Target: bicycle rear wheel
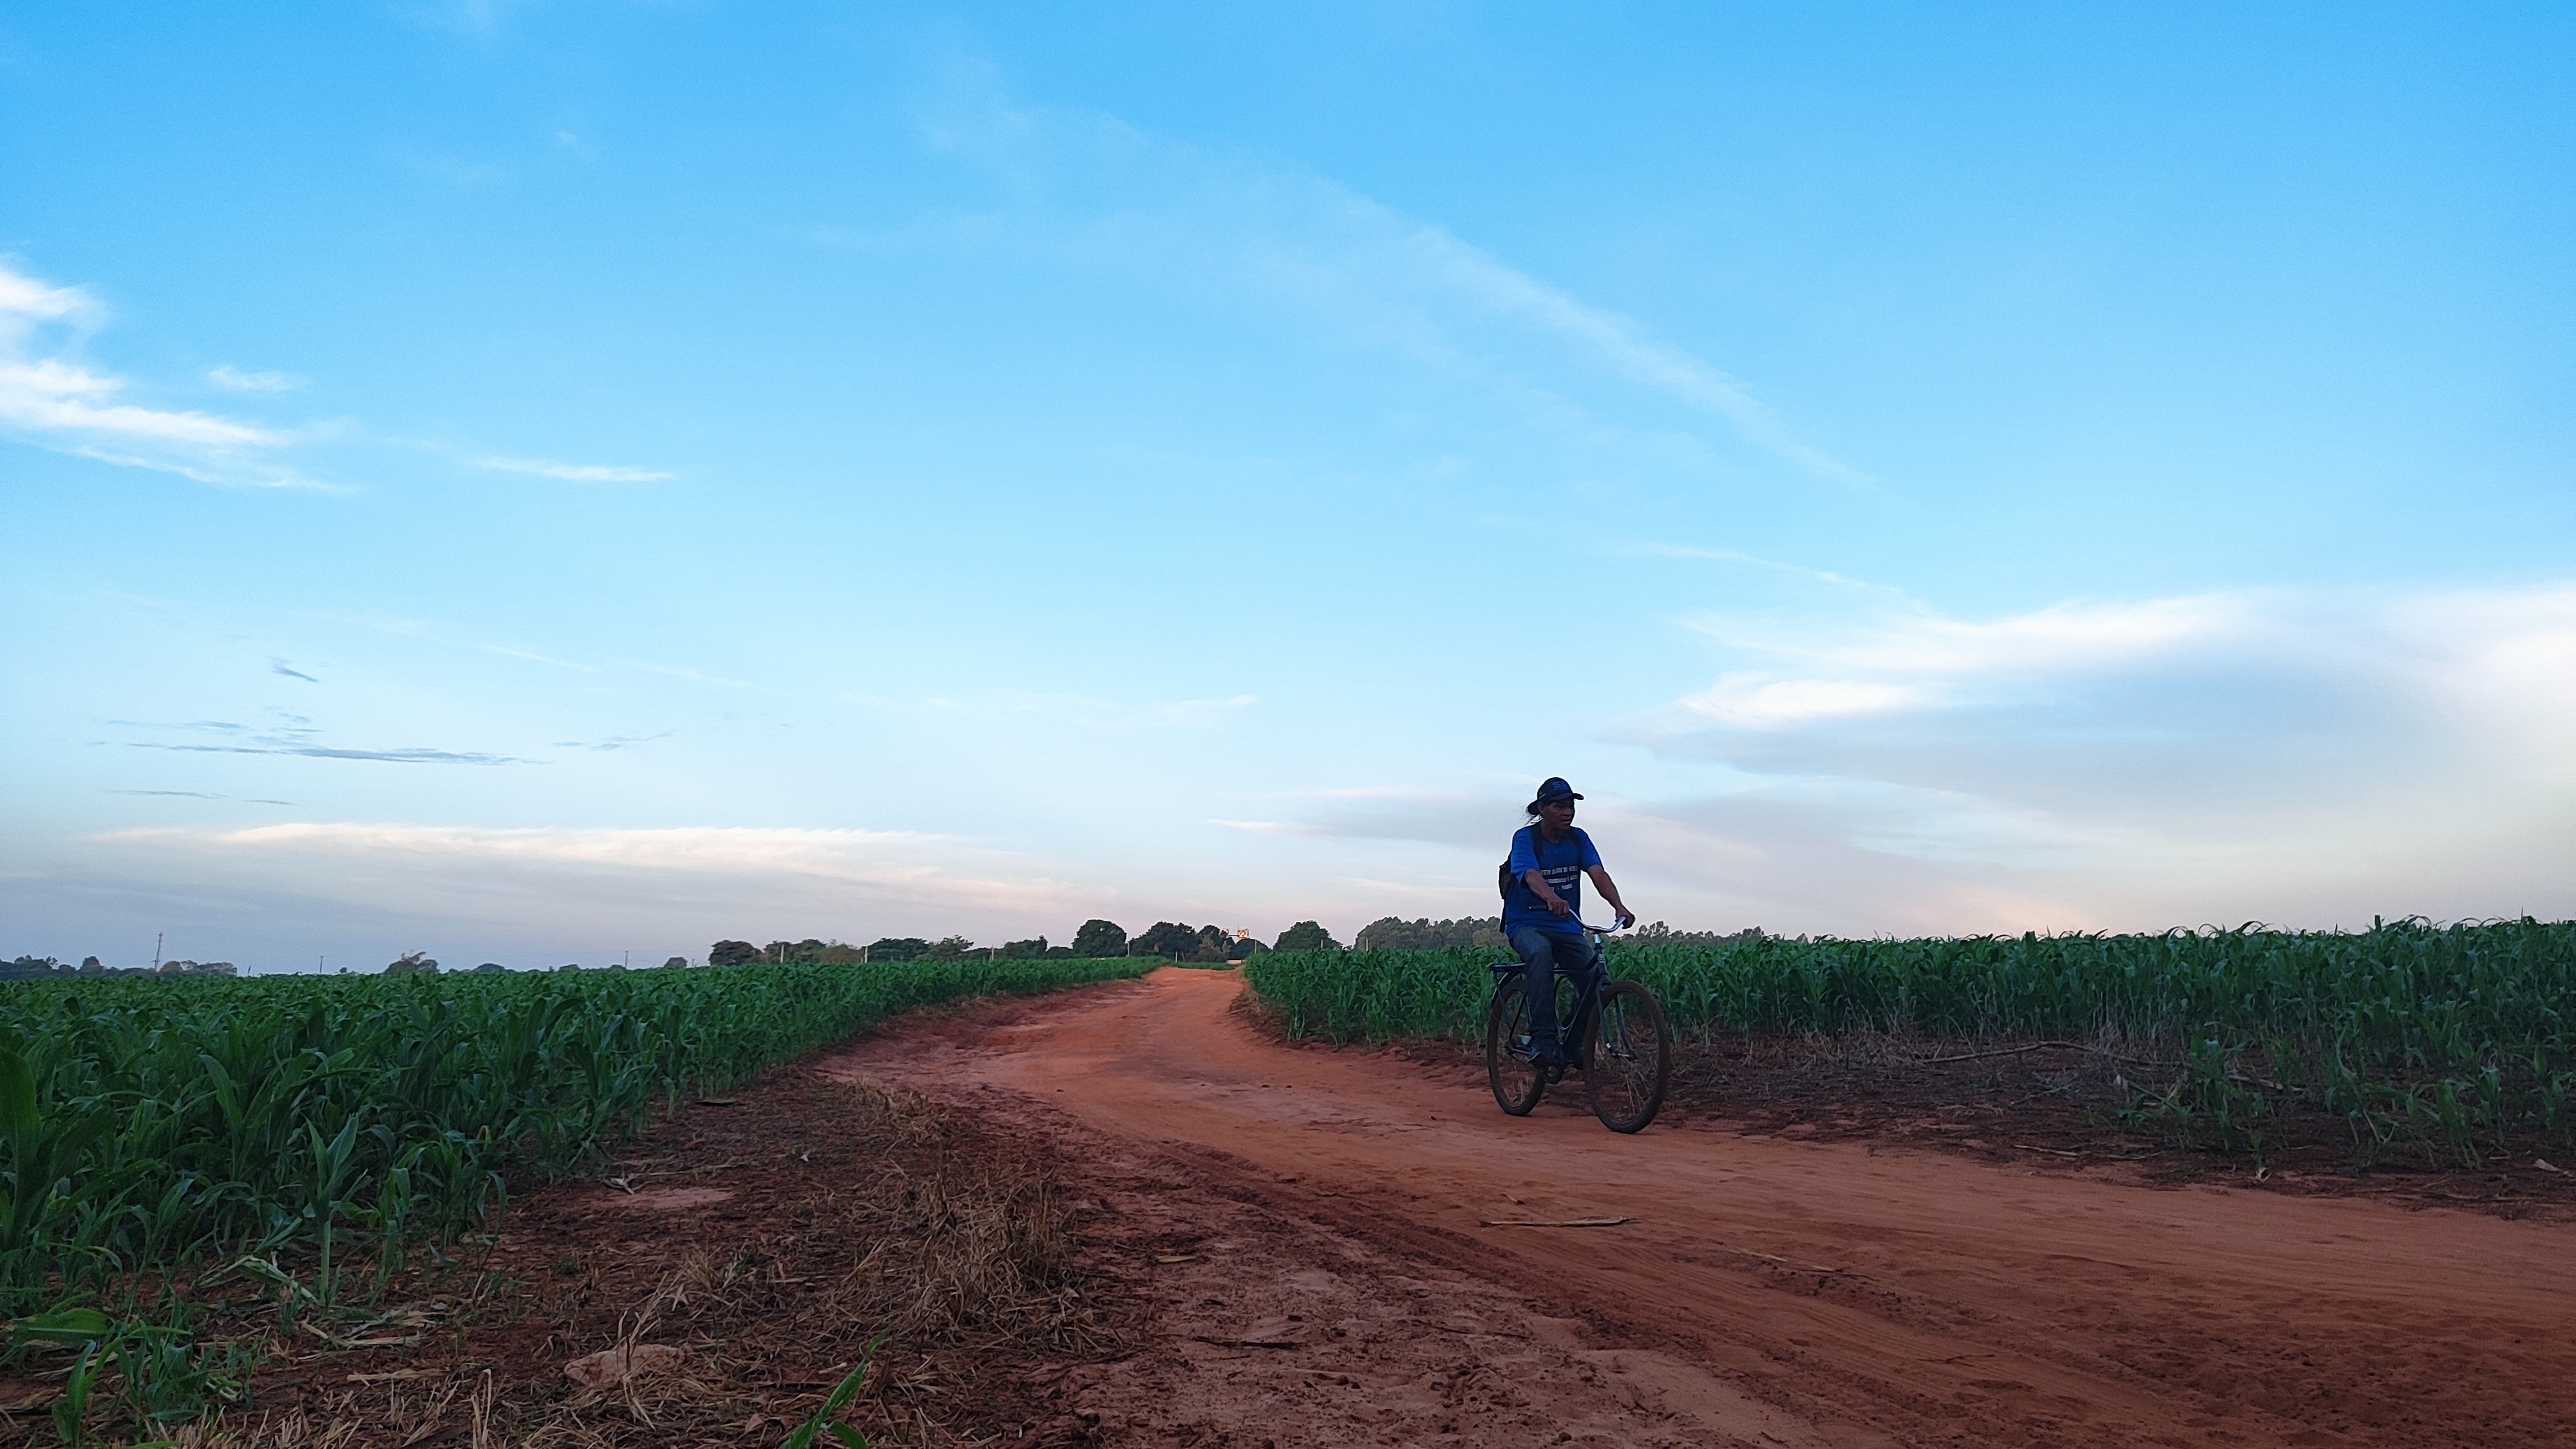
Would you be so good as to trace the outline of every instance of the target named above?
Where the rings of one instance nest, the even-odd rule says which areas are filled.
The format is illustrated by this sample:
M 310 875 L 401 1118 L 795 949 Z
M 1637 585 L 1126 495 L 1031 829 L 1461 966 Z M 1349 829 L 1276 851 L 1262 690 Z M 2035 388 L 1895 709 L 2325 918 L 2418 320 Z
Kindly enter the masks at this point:
M 1658 1002 L 1648 990 L 1635 981 L 1623 980 L 1606 982 L 1590 1039 L 1584 1077 L 1593 1112 L 1606 1127 L 1626 1134 L 1642 1130 L 1658 1112 L 1668 1084 L 1671 1061 L 1670 1035 Z
M 1545 1080 L 1540 1067 L 1532 1056 L 1529 1038 L 1530 1020 L 1522 982 L 1508 979 L 1492 996 L 1487 1016 L 1485 1054 L 1490 1089 L 1503 1112 L 1523 1117 L 1533 1109 L 1544 1092 Z

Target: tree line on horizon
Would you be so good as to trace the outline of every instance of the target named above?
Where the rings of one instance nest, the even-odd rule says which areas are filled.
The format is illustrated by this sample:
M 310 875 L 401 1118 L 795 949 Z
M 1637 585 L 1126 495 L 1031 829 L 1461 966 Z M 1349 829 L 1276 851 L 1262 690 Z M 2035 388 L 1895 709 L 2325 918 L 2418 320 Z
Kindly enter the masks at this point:
M 1070 944 L 1057 945 L 1044 936 L 986 946 L 959 934 L 936 939 L 883 937 L 863 946 L 815 938 L 756 946 L 744 939 L 714 942 L 707 958 L 711 966 L 738 966 L 757 962 L 830 964 L 955 959 L 988 954 L 999 959 L 1076 959 L 1151 955 L 1190 964 L 1221 964 L 1271 950 L 1340 950 L 1346 948 L 1315 920 L 1298 921 L 1267 946 L 1257 937 L 1219 927 L 1160 922 L 1133 936 L 1111 921 L 1095 918 L 1079 927 Z M 1406 950 L 1472 947 L 1509 950 L 1499 917 L 1409 921 L 1389 915 L 1360 929 L 1352 947 L 1361 950 Z M 1633 931 L 1632 939 L 1649 944 L 1680 945 L 1731 944 L 1764 936 L 1759 926 L 1733 933 L 1676 930 L 1659 921 Z
M 1390 915 L 1361 928 L 1355 939 L 1356 950 L 1420 950 L 1469 947 L 1509 950 L 1511 945 L 1502 930 L 1500 917 L 1408 921 Z M 1765 933 L 1757 926 L 1733 933 L 1674 930 L 1661 920 L 1632 930 L 1626 939 L 1652 945 L 1723 945 L 1764 938 Z
M 814 938 L 756 946 L 746 940 L 722 940 L 711 945 L 707 959 L 710 966 L 728 967 L 757 963 L 845 963 L 956 959 L 988 954 L 999 959 L 1092 959 L 1112 957 L 1155 956 L 1192 964 L 1221 964 L 1269 950 L 1341 949 L 1340 944 L 1316 920 L 1299 921 L 1266 946 L 1259 938 L 1213 925 L 1199 926 L 1163 921 L 1133 936 L 1114 922 L 1094 917 L 1078 928 L 1069 944 L 1057 945 L 1044 936 L 985 947 L 960 934 L 936 939 L 883 937 L 863 946 Z
M 1076 959 L 1151 955 L 1189 964 L 1224 964 L 1269 950 L 1342 950 L 1344 946 L 1314 919 L 1297 922 L 1266 946 L 1259 938 L 1218 927 L 1161 922 L 1133 936 L 1111 921 L 1095 918 L 1081 925 L 1070 944 L 1056 945 L 1045 936 L 982 947 L 963 935 L 929 939 L 883 937 L 864 946 L 814 938 L 756 946 L 745 940 L 717 941 L 706 958 L 713 967 L 755 963 L 850 964 L 872 961 L 949 960 L 988 955 L 1001 959 Z M 1362 927 L 1352 945 L 1359 950 L 1410 950 L 1470 947 L 1509 950 L 1498 917 L 1408 921 L 1389 915 Z M 230 963 L 175 960 L 154 967 L 106 968 L 93 955 L 75 967 L 51 957 L 24 956 L 0 964 L 0 980 L 90 976 L 232 977 L 238 970 Z M 1660 921 L 1633 931 L 1631 939 L 1650 944 L 1687 945 L 1731 944 L 1764 936 L 1759 926 L 1731 934 L 1673 930 Z M 436 974 L 440 964 L 415 951 L 385 966 L 386 974 Z M 506 969 L 488 961 L 473 970 L 491 974 Z M 687 967 L 686 958 L 672 957 L 665 967 Z
M 94 955 L 85 957 L 77 967 L 50 956 L 21 955 L 13 960 L 0 963 L 0 980 L 41 979 L 52 977 L 123 977 L 127 976 L 198 977 L 234 977 L 238 969 L 230 962 L 198 962 L 191 960 L 170 960 L 151 967 L 107 967 Z

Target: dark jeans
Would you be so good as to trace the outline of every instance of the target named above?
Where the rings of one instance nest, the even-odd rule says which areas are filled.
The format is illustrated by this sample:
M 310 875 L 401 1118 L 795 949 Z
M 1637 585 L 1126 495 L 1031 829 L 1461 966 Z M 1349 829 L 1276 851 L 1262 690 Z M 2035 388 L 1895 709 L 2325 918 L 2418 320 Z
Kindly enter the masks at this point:
M 1524 991 L 1528 1002 L 1532 1050 L 1541 1059 L 1555 1059 L 1560 1056 L 1555 1008 L 1556 1003 L 1555 974 L 1559 969 L 1574 977 L 1589 971 L 1593 963 L 1594 945 L 1580 930 L 1559 931 L 1533 925 L 1512 927 L 1507 938 L 1526 966 Z

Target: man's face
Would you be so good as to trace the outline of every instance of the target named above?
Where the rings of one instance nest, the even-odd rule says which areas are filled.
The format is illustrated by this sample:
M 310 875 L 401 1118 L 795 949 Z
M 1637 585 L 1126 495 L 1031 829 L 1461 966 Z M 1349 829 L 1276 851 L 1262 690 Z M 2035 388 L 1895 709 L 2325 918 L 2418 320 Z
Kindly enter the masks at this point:
M 1570 800 L 1558 800 L 1542 804 L 1539 813 L 1542 823 L 1553 832 L 1560 832 L 1570 827 L 1575 815 L 1575 803 Z

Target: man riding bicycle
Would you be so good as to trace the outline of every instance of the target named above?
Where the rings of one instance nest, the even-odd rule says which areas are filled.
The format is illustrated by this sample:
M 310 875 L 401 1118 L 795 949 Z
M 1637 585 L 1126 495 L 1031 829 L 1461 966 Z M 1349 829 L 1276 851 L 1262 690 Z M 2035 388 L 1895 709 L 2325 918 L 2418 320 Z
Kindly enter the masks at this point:
M 1580 925 L 1580 876 L 1588 874 L 1614 912 L 1620 929 L 1634 922 L 1587 834 L 1573 826 L 1574 802 L 1582 799 L 1562 777 L 1549 777 L 1526 808 L 1533 822 L 1515 833 L 1508 862 L 1502 925 L 1509 942 L 1524 962 L 1532 1051 L 1550 1081 L 1560 1077 L 1573 1060 L 1560 1046 L 1555 1011 L 1555 973 L 1561 969 L 1569 975 L 1591 969 L 1595 948 Z

